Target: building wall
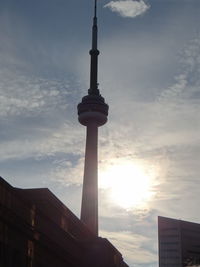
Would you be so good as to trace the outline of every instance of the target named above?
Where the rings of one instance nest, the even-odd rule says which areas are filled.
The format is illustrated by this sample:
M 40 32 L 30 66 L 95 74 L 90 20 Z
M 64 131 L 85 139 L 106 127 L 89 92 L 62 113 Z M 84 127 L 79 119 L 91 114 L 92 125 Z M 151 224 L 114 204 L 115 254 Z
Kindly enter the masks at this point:
M 14 188 L 10 187 L 5 181 L 0 186 L 0 243 L 1 241 L 0 249 L 0 266 L 5 267 L 24 266 L 28 267 L 39 266 L 80 266 L 80 262 L 83 262 L 84 247 L 79 244 L 79 242 L 65 231 L 49 217 L 43 213 L 33 204 L 27 199 L 23 199 Z
M 159 247 L 159 267 L 171 267 L 200 266 L 200 224 L 194 223 L 162 217 L 158 217 L 158 225 Z
M 159 235 L 158 233 L 159 239 L 159 267 L 182 267 L 181 244 L 181 239 L 180 232 L 179 223 L 177 220 L 173 220 L 161 217 L 159 217 L 158 220 L 158 227 Z
M 91 266 L 100 267 L 127 267 L 120 253 L 108 240 L 94 236 L 76 216 L 47 189 L 17 189 L 12 187 L 4 180 L 0 177 L 0 267 L 87 267 Z
M 197 265 L 195 266 L 200 266 L 200 224 L 182 221 L 181 224 L 182 247 L 183 262 L 185 264 L 182 266 L 192 266 Z

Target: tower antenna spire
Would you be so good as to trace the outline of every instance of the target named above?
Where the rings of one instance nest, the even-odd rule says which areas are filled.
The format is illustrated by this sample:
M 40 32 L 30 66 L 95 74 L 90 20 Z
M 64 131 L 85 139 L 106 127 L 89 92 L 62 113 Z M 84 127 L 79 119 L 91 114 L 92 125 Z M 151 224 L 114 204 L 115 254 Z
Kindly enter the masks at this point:
M 97 0 L 95 0 L 94 11 L 94 17 L 97 17 Z
M 98 84 L 98 56 L 100 52 L 99 51 L 97 47 L 98 45 L 98 35 L 97 16 L 97 0 L 95 0 L 94 3 L 94 14 L 92 30 L 92 48 L 90 51 L 91 58 L 90 73 L 90 87 L 88 91 L 88 94 L 91 95 L 99 95 Z

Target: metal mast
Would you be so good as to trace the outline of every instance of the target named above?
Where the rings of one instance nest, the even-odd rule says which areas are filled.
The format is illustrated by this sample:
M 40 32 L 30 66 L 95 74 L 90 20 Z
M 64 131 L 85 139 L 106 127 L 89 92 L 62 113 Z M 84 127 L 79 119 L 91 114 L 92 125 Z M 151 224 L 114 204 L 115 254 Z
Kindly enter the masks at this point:
M 98 38 L 98 34 L 97 17 L 97 5 L 96 0 L 95 1 L 94 10 L 94 14 L 92 32 L 92 48 L 90 51 L 91 58 L 90 75 L 90 88 L 88 92 L 90 94 L 94 94 L 99 95 L 98 84 L 98 80 L 97 82 L 98 76 L 98 59 L 99 51 L 97 47 Z

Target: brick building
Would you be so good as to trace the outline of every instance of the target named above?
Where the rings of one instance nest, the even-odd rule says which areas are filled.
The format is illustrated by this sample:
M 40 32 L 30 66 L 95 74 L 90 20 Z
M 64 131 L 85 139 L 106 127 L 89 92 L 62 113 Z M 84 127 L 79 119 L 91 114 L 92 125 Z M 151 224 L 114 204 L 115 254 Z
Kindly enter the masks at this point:
M 51 191 L 46 188 L 38 189 L 19 189 L 13 187 L 0 177 L 0 267 L 69 267 L 82 267 L 86 266 L 105 267 L 127 267 L 127 264 L 123 262 L 122 256 L 118 250 L 106 239 L 100 237 L 96 237 Z

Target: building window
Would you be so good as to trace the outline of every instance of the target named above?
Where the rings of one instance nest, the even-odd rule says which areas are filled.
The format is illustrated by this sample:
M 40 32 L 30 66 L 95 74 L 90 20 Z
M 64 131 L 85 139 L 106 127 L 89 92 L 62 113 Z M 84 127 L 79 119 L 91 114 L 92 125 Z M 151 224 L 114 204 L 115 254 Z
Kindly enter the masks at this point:
M 36 206 L 34 205 L 33 204 L 30 211 L 30 215 L 31 225 L 33 228 L 35 225 L 35 220 L 36 210 Z
M 66 231 L 68 231 L 68 223 L 66 217 L 62 216 L 61 217 L 61 228 Z
M 33 267 L 34 250 L 34 245 L 33 241 L 29 240 L 28 239 L 28 244 L 27 257 L 28 261 L 27 263 L 27 267 Z
M 160 230 L 164 232 L 169 231 L 177 231 L 179 229 L 176 227 L 172 227 L 170 228 L 164 228 Z
M 120 255 L 115 254 L 113 258 L 114 258 L 114 262 L 115 266 L 120 266 L 121 260 L 119 256 Z
M 164 245 L 178 245 L 180 243 L 178 242 L 162 242 L 159 244 Z
M 160 235 L 160 238 L 164 239 L 165 238 L 179 238 L 179 235 L 175 234 L 176 235 L 171 235 L 168 234 L 164 235 Z

